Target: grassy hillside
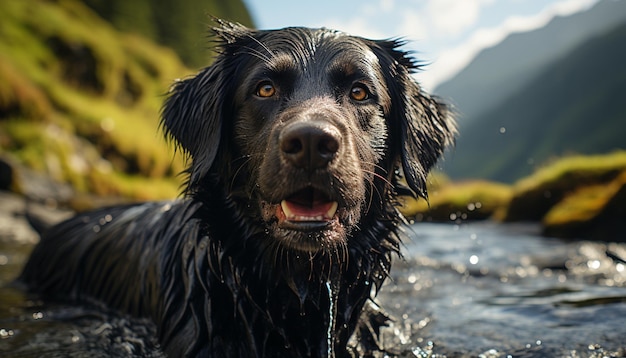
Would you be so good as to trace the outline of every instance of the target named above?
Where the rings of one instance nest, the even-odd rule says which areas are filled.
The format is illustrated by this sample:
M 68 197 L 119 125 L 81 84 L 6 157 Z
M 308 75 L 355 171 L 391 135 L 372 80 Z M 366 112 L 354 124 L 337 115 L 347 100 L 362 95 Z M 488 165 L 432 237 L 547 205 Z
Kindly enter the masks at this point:
M 252 26 L 253 22 L 242 0 L 128 0 L 84 0 L 82 1 L 93 9 L 102 17 L 122 31 L 130 33 L 136 33 L 175 50 L 182 60 L 189 66 L 193 68 L 198 68 L 207 64 L 209 56 L 206 40 L 209 19 L 209 15 L 241 23 L 247 26 Z
M 552 64 L 520 90 L 496 108 L 484 114 L 479 121 L 463 129 L 454 154 L 448 162 L 447 171 L 452 177 L 477 177 L 506 182 L 511 182 L 531 173 L 536 165 L 543 163 L 551 158 L 573 153 L 594 154 L 626 148 L 626 108 L 622 104 L 626 89 L 626 46 L 626 23 L 608 33 L 591 40 Z
M 55 1 L 22 0 L 0 2 L 0 151 L 60 181 L 71 183 L 78 191 L 109 195 L 120 195 L 141 199 L 176 196 L 180 182 L 175 176 L 183 167 L 181 158 L 176 158 L 157 130 L 160 106 L 173 79 L 189 74 L 173 51 L 156 45 L 138 36 L 120 33 L 79 1 L 67 0 Z
M 512 185 L 476 180 L 464 182 L 452 182 L 446 179 L 442 180 L 440 174 L 430 178 L 430 196 L 429 202 L 407 198 L 403 200 L 400 209 L 406 216 L 422 221 L 461 222 L 467 220 L 491 219 L 510 222 L 520 221 L 541 222 L 546 235 L 567 238 L 585 238 L 606 241 L 626 241 L 626 227 L 623 222 L 623 217 L 626 210 L 626 151 L 617 151 L 609 154 L 589 156 L 571 156 L 558 159 Z

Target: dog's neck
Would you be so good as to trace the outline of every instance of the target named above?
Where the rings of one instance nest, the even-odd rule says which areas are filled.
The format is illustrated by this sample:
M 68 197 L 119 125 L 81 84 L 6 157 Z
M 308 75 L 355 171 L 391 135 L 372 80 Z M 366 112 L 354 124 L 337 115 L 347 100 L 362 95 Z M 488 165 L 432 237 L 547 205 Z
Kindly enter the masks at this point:
M 268 239 L 259 221 L 243 220 L 246 210 L 225 192 L 212 191 L 192 198 L 201 205 L 198 213 L 210 226 L 212 242 L 205 243 L 209 248 L 206 260 L 196 261 L 196 272 L 205 272 L 204 285 L 195 288 L 197 297 L 205 297 L 194 301 L 192 310 L 210 310 L 215 322 L 222 322 L 222 326 L 203 327 L 196 333 L 208 335 L 210 349 L 236 355 L 273 351 L 282 346 L 287 356 L 340 356 L 356 328 L 363 307 L 387 276 L 392 252 L 398 252 L 397 221 L 372 218 L 368 230 L 353 232 L 345 253 L 331 252 L 313 255 L 308 253 L 287 251 L 266 244 Z M 265 332 L 265 337 L 250 336 L 250 331 Z M 217 208 L 205 203 L 222 202 L 225 206 Z M 232 222 L 242 223 L 239 227 L 225 226 Z M 217 291 L 228 297 L 214 297 Z M 227 326 L 223 326 L 223 322 L 232 322 Z M 219 285 L 222 289 L 212 289 Z

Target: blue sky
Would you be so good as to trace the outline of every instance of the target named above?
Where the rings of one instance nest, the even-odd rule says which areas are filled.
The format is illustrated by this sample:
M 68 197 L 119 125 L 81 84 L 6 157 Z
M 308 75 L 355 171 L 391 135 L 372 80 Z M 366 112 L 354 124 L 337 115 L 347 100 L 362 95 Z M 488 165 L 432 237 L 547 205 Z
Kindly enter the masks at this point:
M 429 64 L 426 70 L 416 75 L 419 81 L 428 91 L 463 68 L 480 50 L 497 44 L 510 33 L 532 30 L 543 26 L 555 16 L 569 15 L 587 9 L 599 0 L 359 0 L 319 0 L 311 1 L 279 0 L 245 0 L 258 28 L 268 29 L 290 26 L 328 27 L 371 38 L 402 37 L 409 41 L 405 49 L 414 51 L 419 59 Z

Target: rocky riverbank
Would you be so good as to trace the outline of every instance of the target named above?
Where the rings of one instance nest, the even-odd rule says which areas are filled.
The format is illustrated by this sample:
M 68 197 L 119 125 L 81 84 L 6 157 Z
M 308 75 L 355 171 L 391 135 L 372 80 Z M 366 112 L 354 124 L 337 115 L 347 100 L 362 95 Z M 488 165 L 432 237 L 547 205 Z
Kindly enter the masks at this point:
M 129 201 L 127 199 L 116 197 L 101 197 L 77 193 L 73 188 L 66 184 L 59 183 L 41 174 L 27 168 L 6 156 L 0 156 L 0 242 L 37 243 L 39 236 L 37 230 L 41 230 L 70 216 L 78 211 L 82 211 L 97 207 Z
M 626 213 L 626 152 L 620 151 L 611 154 L 591 156 L 576 156 L 561 159 L 537 170 L 534 174 L 511 185 L 479 181 L 433 185 L 431 189 L 429 203 L 423 201 L 405 200 L 402 210 L 408 216 L 420 221 L 436 221 L 441 222 L 490 219 L 505 222 L 541 222 L 544 235 L 553 237 L 621 242 L 626 241 L 626 225 L 623 218 Z

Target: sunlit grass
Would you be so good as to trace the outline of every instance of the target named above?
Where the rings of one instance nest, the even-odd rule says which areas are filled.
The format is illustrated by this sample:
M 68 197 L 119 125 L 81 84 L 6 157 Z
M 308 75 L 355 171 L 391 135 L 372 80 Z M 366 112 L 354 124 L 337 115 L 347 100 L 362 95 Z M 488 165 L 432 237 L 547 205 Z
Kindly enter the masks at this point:
M 101 195 L 119 195 L 136 199 L 175 197 L 179 190 L 180 178 L 176 176 L 184 167 L 182 160 L 164 140 L 158 130 L 160 108 L 171 82 L 190 73 L 181 63 L 172 50 L 155 45 L 138 36 L 119 33 L 80 2 L 69 0 L 52 3 L 41 1 L 0 1 L 0 112 L 3 116 L 0 126 L 0 150 L 8 152 L 27 166 L 43 172 L 59 181 L 69 183 L 79 192 L 94 193 Z M 72 66 L 92 66 L 81 72 Z
M 606 176 L 615 176 L 616 173 L 626 169 L 626 151 L 617 151 L 613 153 L 600 155 L 580 155 L 561 158 L 539 169 L 532 175 L 522 179 L 515 184 L 514 189 L 516 193 L 521 193 L 533 190 L 541 190 L 541 188 L 560 187 L 575 187 L 586 182 L 593 182 L 599 180 Z
M 584 156 L 574 156 L 561 158 L 539 169 L 532 175 L 522 179 L 513 186 L 513 197 L 504 217 L 506 221 L 515 221 L 526 220 L 530 221 L 541 220 L 551 208 L 562 200 L 570 193 L 586 186 L 601 185 L 607 184 L 617 177 L 620 173 L 626 170 L 626 151 L 617 151 L 611 154 Z
M 36 86 L 17 70 L 5 57 L 0 54 L 0 108 L 21 108 L 24 114 L 32 118 L 45 119 L 49 117 L 52 111 L 52 106 L 46 95 L 40 88 Z
M 435 176 L 440 178 L 429 185 L 430 201 L 402 198 L 400 209 L 405 216 L 442 221 L 452 219 L 482 219 L 543 221 L 545 225 L 559 225 L 566 222 L 590 220 L 603 208 L 619 188 L 614 179 L 626 172 L 626 152 L 619 151 L 610 154 L 602 155 L 565 157 L 548 164 L 530 176 L 521 180 L 513 186 L 479 180 L 460 182 L 451 182 L 440 175 Z
M 477 180 L 454 183 L 450 181 L 435 185 L 429 189 L 429 200 L 404 198 L 402 200 L 401 212 L 408 217 L 414 217 L 431 218 L 435 220 L 460 219 L 482 219 L 490 217 L 497 209 L 506 205 L 511 195 L 511 190 L 509 186 L 498 183 Z
M 147 200 L 172 199 L 180 195 L 181 181 L 179 177 L 151 178 L 150 179 L 139 176 L 133 176 L 115 172 L 96 172 L 91 173 L 91 181 L 93 184 L 95 194 L 103 196 L 120 196 L 137 200 Z
M 568 195 L 551 209 L 543 218 L 544 225 L 561 225 L 574 222 L 584 222 L 593 219 L 604 207 L 617 191 L 621 187 L 615 183 L 611 183 L 608 185 L 593 185 L 583 187 Z

